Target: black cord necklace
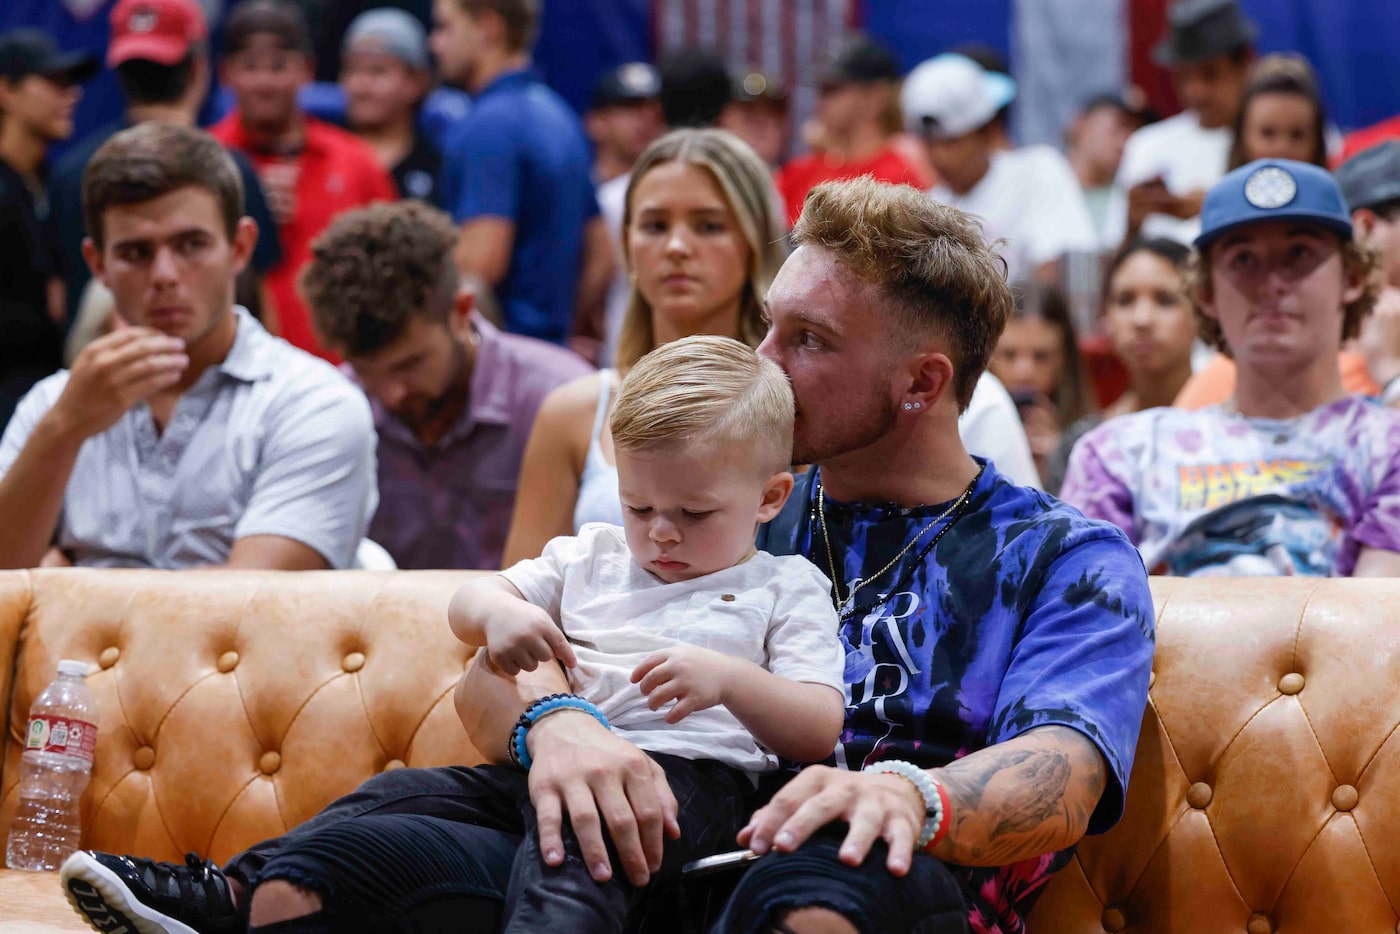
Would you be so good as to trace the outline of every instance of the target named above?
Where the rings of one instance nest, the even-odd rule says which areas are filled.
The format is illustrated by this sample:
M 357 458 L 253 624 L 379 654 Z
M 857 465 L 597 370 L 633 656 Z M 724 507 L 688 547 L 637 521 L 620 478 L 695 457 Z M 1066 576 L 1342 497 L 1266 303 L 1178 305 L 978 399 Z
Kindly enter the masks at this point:
M 843 623 L 862 611 L 868 613 L 884 606 L 910 582 L 914 574 L 941 539 L 967 511 L 972 499 L 972 495 L 985 469 L 983 465 L 947 514 L 948 521 L 906 566 L 904 571 L 882 599 L 866 607 L 856 607 L 854 603 L 855 591 L 868 581 L 856 583 L 846 600 L 850 608 L 843 607 L 840 600 L 838 578 L 826 524 L 824 507 L 820 518 L 820 525 L 827 551 L 828 564 L 833 584 L 833 603 L 838 613 L 838 620 Z M 876 577 L 888 570 L 887 566 Z

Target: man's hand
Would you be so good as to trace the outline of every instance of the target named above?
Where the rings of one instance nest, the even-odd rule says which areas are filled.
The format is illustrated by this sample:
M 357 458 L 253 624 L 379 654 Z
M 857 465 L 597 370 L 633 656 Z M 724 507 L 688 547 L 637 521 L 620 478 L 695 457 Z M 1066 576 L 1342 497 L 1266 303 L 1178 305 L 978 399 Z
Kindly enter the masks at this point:
M 676 724 L 690 714 L 723 703 L 735 669 L 735 659 L 718 652 L 690 645 L 677 645 L 648 655 L 632 672 L 631 679 L 648 698 L 648 708 L 654 711 L 673 701 L 676 705 L 663 717 L 666 723 Z
M 45 553 L 39 564 L 39 568 L 65 568 L 72 567 L 73 563 L 64 552 L 56 547 L 51 547 Z
M 914 844 L 921 832 L 925 817 L 923 797 L 911 781 L 894 774 L 852 772 L 825 766 L 810 766 L 782 788 L 767 806 L 756 812 L 737 837 L 738 843 L 762 855 L 772 849 L 791 853 L 819 829 L 834 821 L 843 821 L 850 826 L 839 852 L 841 862 L 853 866 L 861 865 L 877 837 L 888 844 L 887 868 L 893 875 L 904 876 L 910 869 Z
M 528 782 L 531 799 L 537 814 L 540 848 L 547 865 L 558 867 L 563 861 L 562 821 L 566 812 L 593 880 L 603 883 L 612 878 L 612 869 L 603 834 L 605 826 L 632 885 L 642 887 L 661 866 L 665 838 L 678 839 L 677 803 L 662 768 L 639 748 L 608 731 L 588 713 L 565 710 L 542 719 L 527 732 L 527 745 L 532 761 Z
M 1060 446 L 1062 431 L 1058 410 L 1050 400 L 1038 392 L 1031 404 L 1021 407 L 1020 412 L 1029 447 L 1038 464 L 1046 463 L 1056 452 Z
M 1199 216 L 1205 196 L 1205 191 L 1199 189 L 1180 196 L 1173 196 L 1170 204 L 1165 208 L 1164 212 L 1183 220 L 1188 220 Z
M 969 754 L 930 773 L 948 795 L 947 833 L 931 854 L 944 861 L 969 866 L 1003 866 L 1073 846 L 1083 835 L 1109 779 L 1108 767 L 1097 747 L 1083 734 L 1067 726 L 1047 725 Z M 923 799 L 911 783 L 896 775 L 856 773 L 812 765 L 782 789 L 738 835 L 738 843 L 762 854 L 772 848 L 791 852 L 823 825 L 840 820 L 851 825 L 841 851 L 841 860 L 855 865 L 863 860 L 875 838 L 883 838 L 889 846 L 888 869 L 897 876 L 907 872 L 924 818 Z
M 177 383 L 189 364 L 184 342 L 151 329 L 131 327 L 118 330 L 94 341 L 79 354 L 71 368 L 69 380 L 51 412 L 67 432 L 76 437 L 89 438 L 111 427 L 136 403 Z
M 504 673 L 512 676 L 522 671 L 534 671 L 539 664 L 557 659 L 570 669 L 577 665 L 576 655 L 564 634 L 545 610 L 521 600 L 510 602 L 508 612 L 505 608 L 491 614 L 485 625 L 486 646 L 495 665 Z
M 1128 205 L 1128 232 L 1132 234 L 1138 231 L 1147 217 L 1155 213 L 1170 213 L 1177 199 L 1167 188 L 1162 178 L 1156 177 L 1133 186 L 1127 191 Z

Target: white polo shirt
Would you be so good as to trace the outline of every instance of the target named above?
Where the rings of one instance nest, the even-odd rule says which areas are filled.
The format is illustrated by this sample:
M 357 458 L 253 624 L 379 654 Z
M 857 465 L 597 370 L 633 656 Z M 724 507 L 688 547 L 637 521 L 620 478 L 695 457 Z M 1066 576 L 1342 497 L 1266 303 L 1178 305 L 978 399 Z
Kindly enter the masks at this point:
M 237 538 L 271 534 L 299 541 L 320 553 L 332 568 L 349 568 L 377 505 L 376 435 L 365 395 L 329 364 L 268 333 L 246 310 L 238 307 L 236 340 L 223 363 L 209 367 L 180 398 L 164 431 L 158 434 L 147 402 L 131 407 L 112 427 L 84 441 L 66 488 L 55 542 L 81 566 L 182 569 L 224 562 Z M 38 423 L 58 400 L 70 375 L 62 370 L 37 384 L 21 401 L 0 442 L 0 478 L 11 468 Z

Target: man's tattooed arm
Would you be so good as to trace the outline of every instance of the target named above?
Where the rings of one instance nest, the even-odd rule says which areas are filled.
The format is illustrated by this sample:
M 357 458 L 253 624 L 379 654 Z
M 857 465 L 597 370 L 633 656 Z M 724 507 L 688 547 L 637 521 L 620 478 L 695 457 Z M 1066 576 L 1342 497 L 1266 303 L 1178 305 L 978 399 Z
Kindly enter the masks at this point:
M 947 835 L 933 853 L 945 861 L 964 865 L 1002 866 L 1068 847 L 1081 839 L 1107 782 L 1107 765 L 1097 747 L 1086 736 L 1068 727 L 1048 726 L 1031 730 L 1011 740 L 974 752 L 931 774 L 942 783 L 950 799 L 951 824 Z

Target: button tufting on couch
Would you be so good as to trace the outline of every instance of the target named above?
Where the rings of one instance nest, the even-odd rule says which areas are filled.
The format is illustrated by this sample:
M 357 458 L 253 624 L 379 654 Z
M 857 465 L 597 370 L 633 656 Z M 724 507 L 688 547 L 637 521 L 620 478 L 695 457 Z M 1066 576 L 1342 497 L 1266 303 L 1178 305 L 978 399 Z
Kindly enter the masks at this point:
M 100 666 L 89 679 L 103 711 L 97 765 L 84 805 L 88 846 L 173 860 L 192 849 L 219 860 L 314 814 L 325 802 L 386 768 L 480 761 L 452 711 L 452 689 L 473 653 L 453 639 L 444 623 L 446 602 L 465 574 L 448 572 L 192 573 L 58 570 L 0 573 L 0 699 L 10 699 L 4 763 L 0 776 L 0 837 L 14 814 L 19 735 L 30 700 L 48 682 L 59 657 L 78 657 Z M 1123 822 L 1107 835 L 1086 840 L 1073 862 L 1051 882 L 1030 920 L 1033 934 L 1335 932 L 1395 932 L 1400 911 L 1400 668 L 1400 581 L 1154 580 L 1159 635 L 1152 687 Z M 0 873 L 0 919 L 68 921 L 62 896 L 46 878 Z
M 0 574 L 0 608 L 15 607 L 25 623 L 0 787 L 0 832 L 7 827 L 16 803 L 20 730 L 31 698 L 46 685 L 60 657 L 75 657 L 100 666 L 88 679 L 102 712 L 96 762 L 84 809 L 86 845 L 174 860 L 191 850 L 221 859 L 304 820 L 331 799 L 395 762 L 418 766 L 481 761 L 455 718 L 451 694 L 473 652 L 452 638 L 445 621 L 445 606 L 463 573 L 384 574 L 364 573 L 322 574 L 104 572 L 66 571 Z M 28 601 L 15 595 L 33 587 Z
M 1159 620 L 1154 679 L 1122 822 L 1108 834 L 1084 841 L 1074 862 L 1052 881 L 1032 916 L 1032 932 L 1293 932 L 1395 932 L 1400 896 L 1400 735 L 1400 580 L 1152 580 Z

